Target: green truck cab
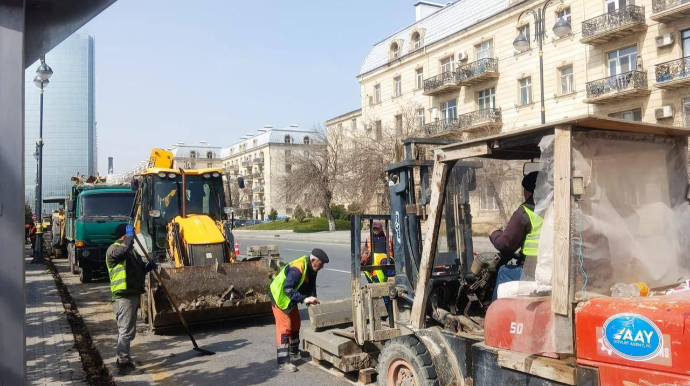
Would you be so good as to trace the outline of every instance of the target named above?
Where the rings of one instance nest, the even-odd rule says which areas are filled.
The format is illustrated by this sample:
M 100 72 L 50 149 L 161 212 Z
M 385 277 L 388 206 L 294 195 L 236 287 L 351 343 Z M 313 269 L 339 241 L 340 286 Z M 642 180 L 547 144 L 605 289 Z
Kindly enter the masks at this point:
M 120 224 L 125 224 L 129 222 L 135 195 L 128 186 L 119 185 L 91 184 L 76 183 L 72 188 L 71 193 L 66 200 L 66 209 L 65 241 L 71 272 L 79 275 L 80 281 L 87 284 L 96 276 L 102 276 L 107 277 L 106 256 L 107 249 L 114 241 L 113 235 L 116 227 Z

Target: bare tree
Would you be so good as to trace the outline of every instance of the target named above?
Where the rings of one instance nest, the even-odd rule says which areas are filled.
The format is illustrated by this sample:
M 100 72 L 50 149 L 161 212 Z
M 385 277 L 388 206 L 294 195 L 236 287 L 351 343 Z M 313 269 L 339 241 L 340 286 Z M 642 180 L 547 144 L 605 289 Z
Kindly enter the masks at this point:
M 524 201 L 523 190 L 520 183 L 522 176 L 522 162 L 518 161 L 508 161 L 488 159 L 481 159 L 482 167 L 477 174 L 477 185 L 480 190 L 486 190 L 489 196 L 493 196 L 498 208 L 502 224 L 507 224 L 514 210 Z

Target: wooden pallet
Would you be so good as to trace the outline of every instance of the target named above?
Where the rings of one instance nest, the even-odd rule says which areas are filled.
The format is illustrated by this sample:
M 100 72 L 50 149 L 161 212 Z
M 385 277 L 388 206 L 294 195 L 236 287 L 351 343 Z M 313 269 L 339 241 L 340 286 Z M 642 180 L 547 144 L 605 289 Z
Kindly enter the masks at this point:
M 344 372 L 325 360 L 319 360 L 312 357 L 311 364 L 335 376 L 343 379 L 354 385 L 371 385 L 376 383 L 377 371 L 373 368 L 367 368 L 356 371 Z

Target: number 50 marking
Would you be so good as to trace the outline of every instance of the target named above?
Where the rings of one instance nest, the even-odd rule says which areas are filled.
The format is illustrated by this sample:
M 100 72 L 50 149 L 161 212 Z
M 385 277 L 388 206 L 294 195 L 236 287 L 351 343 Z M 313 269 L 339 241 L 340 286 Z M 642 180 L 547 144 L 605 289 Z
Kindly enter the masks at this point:
M 521 335 L 523 332 L 524 325 L 521 323 L 511 322 L 510 329 L 510 334 L 519 335 Z

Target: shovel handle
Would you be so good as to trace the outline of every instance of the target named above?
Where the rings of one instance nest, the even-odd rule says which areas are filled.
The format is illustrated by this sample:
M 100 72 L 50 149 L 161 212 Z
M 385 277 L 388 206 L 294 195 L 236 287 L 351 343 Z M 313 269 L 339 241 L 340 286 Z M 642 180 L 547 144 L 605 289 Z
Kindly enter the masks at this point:
M 195 340 L 187 323 L 177 306 L 164 283 L 163 282 L 158 272 L 154 268 L 152 271 L 156 279 L 159 283 L 169 301 L 177 314 L 187 333 L 194 347 L 198 349 L 199 347 Z M 134 239 L 137 244 L 140 248 L 149 262 L 154 262 L 136 235 L 134 235 Z

